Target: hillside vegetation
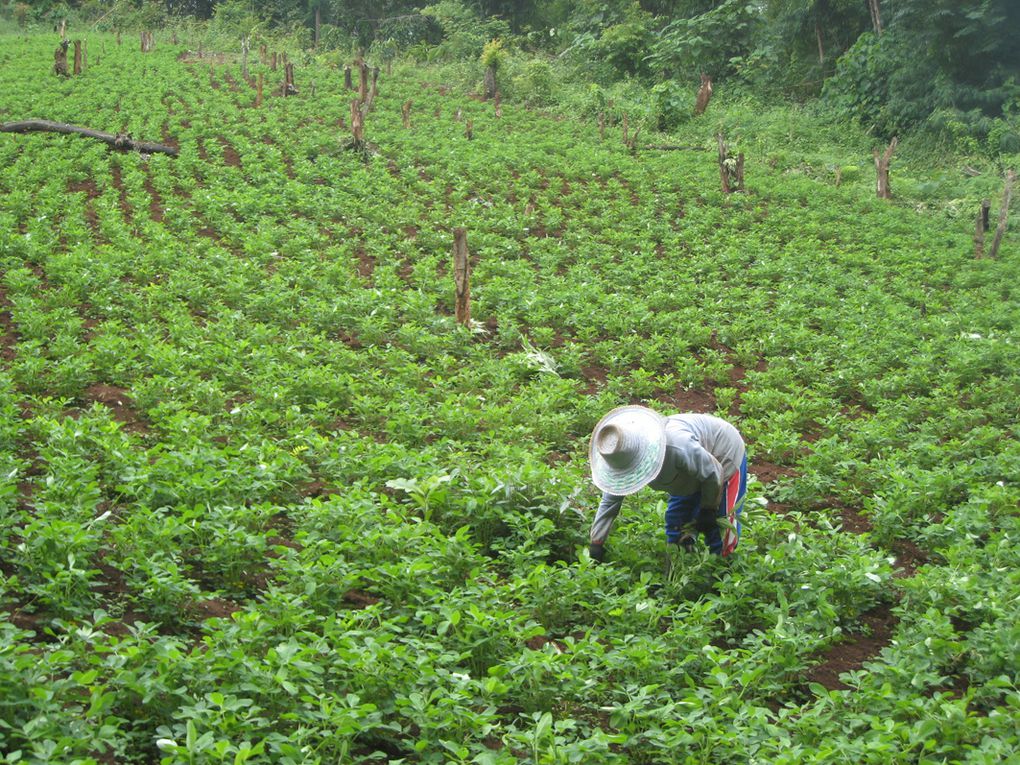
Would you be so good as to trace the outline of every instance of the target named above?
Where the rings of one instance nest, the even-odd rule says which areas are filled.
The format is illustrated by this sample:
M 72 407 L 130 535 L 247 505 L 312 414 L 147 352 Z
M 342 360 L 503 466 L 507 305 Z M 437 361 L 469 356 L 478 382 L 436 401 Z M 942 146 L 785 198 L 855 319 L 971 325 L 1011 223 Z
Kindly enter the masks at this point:
M 1007 232 L 998 261 L 972 257 L 976 201 L 1000 193 L 999 176 L 893 160 L 893 200 L 876 200 L 871 153 L 881 142 L 803 111 L 723 98 L 663 138 L 693 150 L 628 152 L 614 124 L 600 140 L 594 113 L 554 113 L 480 101 L 433 70 L 396 62 L 365 122 L 369 156 L 345 149 L 352 96 L 325 62 L 297 66 L 297 97 L 276 95 L 283 76 L 251 56 L 251 75 L 266 78 L 261 108 L 234 52 L 204 58 L 161 39 L 153 53 L 139 53 L 137 39 L 91 36 L 86 73 L 66 80 L 52 76 L 54 35 L 0 37 L 0 119 L 47 118 L 179 145 L 180 157 L 115 152 L 83 137 L 0 134 L 0 762 L 890 763 L 1004 763 L 1020 753 L 1016 654 L 1020 650 L 1018 236 Z M 670 582 L 662 578 L 661 499 L 648 491 L 629 500 L 601 567 L 583 552 L 597 496 L 587 477 L 587 434 L 605 410 L 627 402 L 721 414 L 736 423 L 749 442 L 752 482 L 740 548 L 732 560 L 692 554 Z M 473 262 L 471 327 L 453 320 L 452 227 L 466 226 Z M 746 156 L 747 193 L 723 195 L 714 151 L 718 131 Z M 401 106 L 411 100 L 410 129 L 402 127 Z

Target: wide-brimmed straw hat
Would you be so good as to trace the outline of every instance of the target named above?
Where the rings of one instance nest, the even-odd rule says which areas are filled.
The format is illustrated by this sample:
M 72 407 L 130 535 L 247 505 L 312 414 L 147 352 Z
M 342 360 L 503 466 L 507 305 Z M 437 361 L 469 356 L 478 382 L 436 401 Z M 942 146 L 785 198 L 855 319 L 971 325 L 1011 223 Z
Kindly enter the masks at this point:
M 600 420 L 593 431 L 589 452 L 593 483 L 600 489 L 613 495 L 624 496 L 636 492 L 655 478 L 662 468 L 666 452 L 665 418 L 649 408 L 636 405 L 615 408 Z

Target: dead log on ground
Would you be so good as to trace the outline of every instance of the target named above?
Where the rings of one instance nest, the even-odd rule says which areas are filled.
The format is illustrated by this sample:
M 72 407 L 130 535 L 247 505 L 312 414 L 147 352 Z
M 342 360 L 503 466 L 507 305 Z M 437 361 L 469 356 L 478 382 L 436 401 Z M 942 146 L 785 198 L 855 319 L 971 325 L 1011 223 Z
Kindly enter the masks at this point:
M 99 140 L 118 150 L 131 150 L 149 154 L 160 153 L 178 157 L 179 152 L 176 147 L 155 143 L 136 141 L 127 134 L 111 134 L 68 124 L 36 119 L 22 121 L 0 124 L 0 132 L 18 133 L 39 132 L 53 132 L 61 134 L 77 134 Z

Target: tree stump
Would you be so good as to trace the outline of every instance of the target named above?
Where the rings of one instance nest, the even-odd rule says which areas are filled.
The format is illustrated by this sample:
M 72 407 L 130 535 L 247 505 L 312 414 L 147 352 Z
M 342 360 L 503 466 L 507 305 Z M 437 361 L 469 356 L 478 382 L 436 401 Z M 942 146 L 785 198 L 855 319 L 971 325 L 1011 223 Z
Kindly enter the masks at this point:
M 469 118 L 466 123 L 465 130 L 465 136 L 467 140 L 473 140 L 473 121 Z
M 412 101 L 409 99 L 403 104 L 402 109 L 402 113 L 403 125 L 405 129 L 410 129 L 410 113 L 412 106 Z
M 353 148 L 360 150 L 364 148 L 364 118 L 360 106 L 360 102 L 355 98 L 351 103 L 351 131 L 353 139 Z
M 497 89 L 494 99 L 494 114 L 496 118 L 501 118 L 502 116 L 501 94 Z
M 358 62 L 359 68 L 359 79 L 358 100 L 362 105 L 366 102 L 368 97 L 369 75 L 368 66 L 363 59 Z
M 877 149 L 873 150 L 873 156 L 876 168 L 876 189 L 877 197 L 887 199 L 892 197 L 889 181 L 889 168 L 892 156 L 898 143 L 898 137 L 893 137 L 889 145 L 881 156 Z
M 485 71 L 484 78 L 484 98 L 487 100 L 495 97 L 497 91 L 496 70 L 494 66 L 488 66 Z
M 67 40 L 63 40 L 56 49 L 54 55 L 54 72 L 57 76 L 64 77 L 69 77 L 67 58 L 67 51 L 69 44 Z
M 283 96 L 289 96 L 296 95 L 298 92 L 294 83 L 294 74 L 293 63 L 285 63 L 285 76 L 283 90 Z
M 454 262 L 454 272 L 456 291 L 455 318 L 457 322 L 465 326 L 470 326 L 470 264 L 466 233 L 466 229 L 462 227 L 455 227 L 454 232 L 454 246 L 453 250 Z
M 263 74 L 260 70 L 258 74 L 256 90 L 256 98 L 255 105 L 257 109 L 263 105 L 263 89 L 264 85 L 263 80 Z
M 271 71 L 277 71 L 278 67 L 278 55 L 275 51 L 271 54 L 270 67 Z
M 1011 201 L 1012 191 L 1016 178 L 1016 173 L 1014 169 L 1010 169 L 1007 173 L 1005 183 L 1002 203 L 1000 209 L 998 223 L 988 258 L 995 259 L 997 256 L 998 250 L 1006 230 L 1009 209 Z
M 973 238 L 975 246 L 975 259 L 979 259 L 983 257 L 984 251 L 984 234 L 988 231 L 990 223 L 990 199 L 983 199 L 977 215 L 975 231 Z
M 697 94 L 694 115 L 701 115 L 705 112 L 713 92 L 711 78 L 703 73 L 701 75 L 701 84 Z
M 82 72 L 82 44 L 80 40 L 75 40 L 73 44 L 74 46 L 73 69 L 73 74 L 78 77 Z
M 352 71 L 350 65 L 344 65 L 344 88 L 349 91 L 351 91 L 354 89 L 352 79 Z
M 740 152 L 735 158 L 730 154 L 730 150 L 720 132 L 717 136 L 718 148 L 718 158 L 722 191 L 727 194 L 744 190 L 744 155 Z

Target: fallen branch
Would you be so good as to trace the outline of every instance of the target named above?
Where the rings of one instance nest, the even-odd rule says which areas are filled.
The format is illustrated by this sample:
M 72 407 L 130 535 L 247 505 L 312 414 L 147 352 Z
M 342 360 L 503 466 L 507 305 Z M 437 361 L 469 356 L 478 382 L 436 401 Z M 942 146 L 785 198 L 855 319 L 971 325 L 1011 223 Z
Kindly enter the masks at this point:
M 31 119 L 22 121 L 0 124 L 0 132 L 20 133 L 37 132 L 53 132 L 63 134 L 77 134 L 103 141 L 113 148 L 120 150 L 132 150 L 147 154 L 161 153 L 176 157 L 179 153 L 178 148 L 162 144 L 137 141 L 133 139 L 127 134 L 110 134 L 73 125 L 37 119 Z
M 679 145 L 657 144 L 648 144 L 637 148 L 644 150 L 673 151 L 708 151 L 711 149 L 701 146 Z

